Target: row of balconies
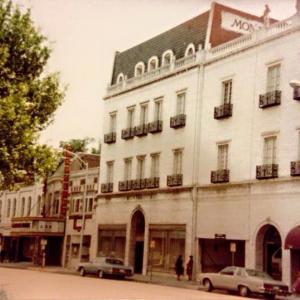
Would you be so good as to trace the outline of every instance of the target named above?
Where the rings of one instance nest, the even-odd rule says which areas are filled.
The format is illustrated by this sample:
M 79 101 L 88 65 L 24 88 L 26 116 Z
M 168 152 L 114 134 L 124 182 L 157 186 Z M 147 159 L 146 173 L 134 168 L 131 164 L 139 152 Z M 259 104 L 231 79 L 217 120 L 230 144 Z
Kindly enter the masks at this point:
M 259 96 L 259 107 L 261 108 L 265 108 L 273 106 L 280 105 L 281 101 L 281 91 L 277 90 L 276 91 L 270 92 L 267 93 Z M 214 108 L 214 118 L 216 119 L 220 119 L 227 118 L 232 116 L 232 111 L 233 105 L 230 103 L 226 103 L 222 105 Z M 299 92 L 298 92 L 294 90 L 294 99 L 296 100 L 300 100 L 300 89 Z
M 84 192 L 85 185 L 79 185 L 71 187 L 71 193 L 77 193 Z M 86 185 L 87 192 L 88 191 L 97 191 L 97 184 L 90 184 Z
M 153 133 L 151 134 L 157 133 L 162 131 L 163 123 L 163 121 L 159 120 L 153 122 L 129 128 L 123 129 L 121 134 L 121 138 L 126 140 L 134 138 L 135 136 L 140 137 L 147 135 L 149 133 Z M 170 118 L 170 127 L 175 129 L 177 128 L 184 127 L 186 122 L 186 115 L 184 114 L 180 114 L 178 115 Z M 104 135 L 104 142 L 108 144 L 115 143 L 116 141 L 116 132 L 111 132 L 109 133 Z
M 277 178 L 278 176 L 278 164 L 264 164 L 266 165 L 262 165 L 256 166 L 256 179 L 262 179 Z M 224 183 L 229 182 L 229 172 L 230 172 L 227 168 L 222 170 L 211 171 L 211 183 Z M 293 176 L 300 176 L 300 161 L 292 161 L 290 167 L 290 175 Z
M 155 188 L 159 188 L 160 178 L 158 177 L 152 177 L 154 178 L 149 178 L 132 180 L 120 181 L 118 187 L 119 191 L 125 191 L 147 189 Z M 256 166 L 256 179 L 263 179 L 278 178 L 278 164 L 266 164 L 262 165 Z M 230 170 L 226 169 L 211 171 L 211 183 L 225 183 L 229 182 L 230 174 Z M 167 186 L 171 187 L 176 186 L 181 186 L 183 183 L 183 174 L 176 174 L 172 175 L 167 175 Z M 300 161 L 292 161 L 290 168 L 290 176 L 300 176 Z M 113 192 L 113 183 L 105 183 L 101 185 L 101 193 L 108 193 Z
M 159 188 L 160 182 L 160 178 L 158 177 L 151 177 L 153 178 L 149 178 L 130 180 L 120 181 L 118 185 L 118 187 L 119 191 L 123 191 L 138 190 L 146 189 Z M 181 186 L 183 181 L 183 175 L 181 174 L 176 174 L 172 175 L 168 175 L 167 178 L 167 186 L 172 187 L 177 186 Z M 101 185 L 101 192 L 104 193 L 108 193 L 113 192 L 113 183 L 105 183 Z

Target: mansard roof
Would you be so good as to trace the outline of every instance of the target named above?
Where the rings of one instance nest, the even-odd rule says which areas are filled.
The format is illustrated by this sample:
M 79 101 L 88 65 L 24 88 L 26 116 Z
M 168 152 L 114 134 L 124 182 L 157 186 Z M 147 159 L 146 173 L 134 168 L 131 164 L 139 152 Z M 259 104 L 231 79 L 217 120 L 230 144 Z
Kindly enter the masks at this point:
M 129 78 L 134 77 L 134 68 L 137 63 L 141 61 L 147 65 L 149 58 L 157 55 L 161 63 L 162 54 L 167 50 L 171 49 L 176 57 L 176 59 L 184 56 L 186 48 L 190 43 L 193 43 L 197 49 L 199 45 L 204 46 L 206 37 L 209 15 L 209 11 L 207 11 L 177 26 L 142 43 L 122 52 L 117 52 L 115 58 L 112 79 L 111 84 L 117 83 L 116 82 L 118 74 L 122 73 Z

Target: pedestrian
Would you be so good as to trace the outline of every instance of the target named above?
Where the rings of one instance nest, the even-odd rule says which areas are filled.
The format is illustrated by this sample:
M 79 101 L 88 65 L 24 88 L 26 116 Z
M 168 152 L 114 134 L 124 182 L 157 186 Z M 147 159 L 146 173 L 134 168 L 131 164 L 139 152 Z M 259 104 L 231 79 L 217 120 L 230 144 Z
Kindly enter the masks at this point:
M 190 257 L 186 267 L 186 269 L 187 267 L 186 272 L 188 276 L 188 280 L 190 281 L 192 280 L 193 268 L 193 257 L 191 254 Z
M 175 266 L 175 270 L 177 277 L 178 282 L 180 280 L 180 276 L 183 275 L 184 271 L 183 264 L 182 255 L 179 255 L 177 259 L 176 258 Z
M 295 281 L 292 286 L 292 290 L 293 294 L 296 294 L 294 295 L 300 296 L 300 271 L 298 271 L 296 280 Z

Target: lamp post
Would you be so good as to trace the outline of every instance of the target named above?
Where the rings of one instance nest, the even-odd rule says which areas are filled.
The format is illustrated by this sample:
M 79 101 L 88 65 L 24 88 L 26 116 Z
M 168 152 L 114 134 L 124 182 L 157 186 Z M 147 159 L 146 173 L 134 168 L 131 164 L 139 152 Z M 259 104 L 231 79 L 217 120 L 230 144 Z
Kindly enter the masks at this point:
M 86 214 L 85 216 L 86 210 L 86 204 L 87 188 L 88 170 L 88 162 L 83 161 L 78 154 L 75 153 L 69 150 L 65 149 L 66 153 L 67 152 L 79 161 L 81 162 L 85 169 L 85 180 L 83 197 L 82 208 L 82 225 L 80 231 L 80 235 L 79 254 L 79 262 L 81 262 L 82 254 L 83 243 L 84 237 L 84 230 L 85 222 Z

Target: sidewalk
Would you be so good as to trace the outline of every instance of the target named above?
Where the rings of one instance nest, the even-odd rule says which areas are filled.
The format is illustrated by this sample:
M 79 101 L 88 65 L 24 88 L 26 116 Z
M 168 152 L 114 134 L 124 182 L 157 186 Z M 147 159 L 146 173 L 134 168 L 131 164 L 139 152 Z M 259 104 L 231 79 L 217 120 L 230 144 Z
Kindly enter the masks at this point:
M 176 276 L 169 275 L 161 275 L 153 274 L 153 276 L 147 275 L 135 274 L 134 276 L 127 279 L 129 281 L 167 286 L 174 287 L 189 289 L 198 290 L 203 290 L 203 288 L 198 282 L 194 281 L 188 281 L 185 276 L 179 281 L 177 281 Z M 10 262 L 3 262 L 5 263 L 0 263 L 0 267 L 6 268 L 23 269 L 44 272 L 48 272 L 60 274 L 74 275 L 79 276 L 77 272 L 73 269 L 69 269 L 61 267 L 55 266 L 47 266 L 43 268 L 37 266 L 30 262 L 16 262 L 18 263 Z M 295 300 L 300 300 L 300 297 L 292 296 L 287 297 L 278 297 L 275 299 Z

